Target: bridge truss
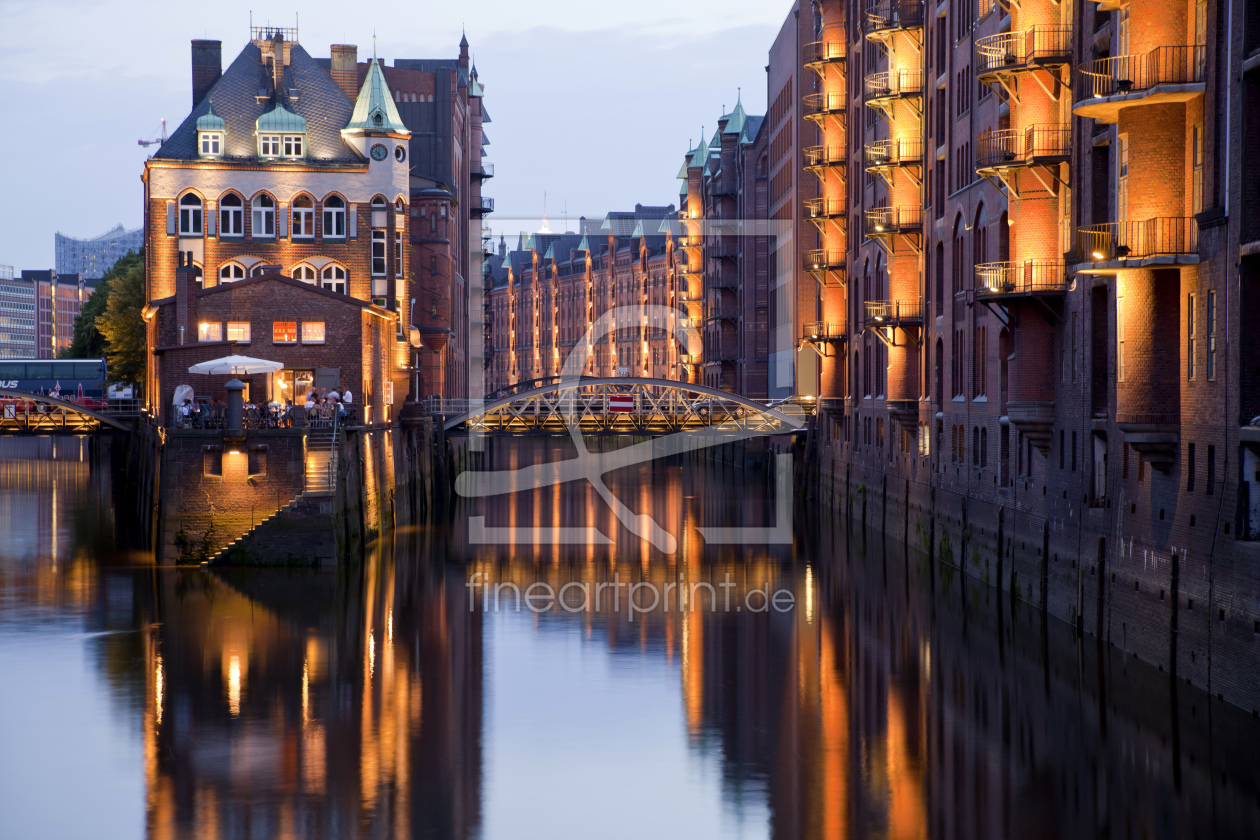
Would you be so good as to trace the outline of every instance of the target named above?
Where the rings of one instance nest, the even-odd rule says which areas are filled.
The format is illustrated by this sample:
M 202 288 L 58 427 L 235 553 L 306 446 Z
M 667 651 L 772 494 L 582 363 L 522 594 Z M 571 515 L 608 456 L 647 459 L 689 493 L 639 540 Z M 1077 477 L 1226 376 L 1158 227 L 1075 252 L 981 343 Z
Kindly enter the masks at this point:
M 87 409 L 71 401 L 9 389 L 0 389 L 0 434 L 85 434 L 99 431 L 107 427 L 128 432 L 132 430 L 130 426 L 106 414 Z

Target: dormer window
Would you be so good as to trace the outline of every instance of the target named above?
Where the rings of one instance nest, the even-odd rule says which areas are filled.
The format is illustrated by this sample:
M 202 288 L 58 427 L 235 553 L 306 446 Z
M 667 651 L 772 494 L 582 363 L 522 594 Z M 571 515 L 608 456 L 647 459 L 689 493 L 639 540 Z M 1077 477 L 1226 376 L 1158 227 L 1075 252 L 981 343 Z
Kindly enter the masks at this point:
M 213 112 L 213 101 L 208 101 L 207 112 L 199 117 L 196 122 L 198 145 L 201 157 L 214 158 L 223 156 L 224 146 L 225 121 Z
M 259 138 L 260 148 L 260 157 L 267 158 L 304 158 L 304 136 L 300 134 L 278 135 L 261 134 Z
M 202 157 L 218 157 L 222 155 L 222 134 L 218 132 L 203 131 L 199 132 L 200 144 L 200 153 Z
M 259 157 L 264 158 L 280 158 L 295 159 L 305 157 L 305 136 L 307 128 L 306 119 L 278 104 L 276 108 L 258 118 L 255 128 L 258 139 Z
M 284 151 L 282 156 L 289 157 L 302 157 L 304 153 L 303 150 L 303 139 L 302 135 L 284 135 L 283 140 Z

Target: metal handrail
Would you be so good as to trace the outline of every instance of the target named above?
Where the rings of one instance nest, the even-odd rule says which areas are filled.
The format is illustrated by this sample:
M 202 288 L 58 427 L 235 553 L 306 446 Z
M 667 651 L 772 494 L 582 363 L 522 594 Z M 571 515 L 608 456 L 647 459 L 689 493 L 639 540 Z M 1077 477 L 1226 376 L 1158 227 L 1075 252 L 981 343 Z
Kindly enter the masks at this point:
M 1077 258 L 1083 262 L 1143 259 L 1151 257 L 1184 255 L 1196 253 L 1198 248 L 1198 227 L 1195 217 L 1158 217 L 1142 221 L 1097 224 L 1077 228 Z
M 846 151 L 844 145 L 818 145 L 805 147 L 803 151 L 806 167 L 842 165 L 846 163 Z
M 845 40 L 841 38 L 836 40 L 821 40 L 808 43 L 802 48 L 802 61 L 804 65 L 816 64 L 831 61 L 843 61 L 847 54 Z
M 923 159 L 923 142 L 919 138 L 882 139 L 864 145 L 864 167 L 868 169 L 888 166 L 910 164 L 921 164 Z
M 888 30 L 922 28 L 925 18 L 924 2 L 920 0 L 885 0 L 866 10 L 864 17 L 864 31 L 868 34 Z
M 867 100 L 905 96 L 917 96 L 922 95 L 924 83 L 924 73 L 919 70 L 896 70 L 894 71 L 882 71 L 869 74 L 864 78 L 864 88 Z
M 1068 282 L 1065 265 L 1062 261 L 1029 259 L 1022 262 L 1001 262 L 975 265 L 975 291 L 980 294 L 1014 294 L 1063 292 L 1067 290 Z
M 883 326 L 901 323 L 908 323 L 921 322 L 923 317 L 921 303 L 917 301 L 869 301 L 865 303 L 866 326 Z
M 845 251 L 841 249 L 813 249 L 805 251 L 802 255 L 803 268 L 807 271 L 816 271 L 831 270 L 844 267 L 846 262 L 845 257 Z
M 1144 91 L 1162 84 L 1187 84 L 1204 82 L 1206 49 L 1203 45 L 1157 47 L 1144 55 L 1124 55 L 1100 59 L 1080 66 L 1082 85 L 1082 99 L 1101 98 Z
M 808 94 L 803 97 L 804 114 L 806 117 L 841 112 L 845 111 L 845 97 L 843 93 L 837 92 L 827 92 L 825 93 L 814 93 Z
M 847 337 L 843 322 L 808 322 L 803 325 L 802 339 L 807 340 L 824 340 Z
M 804 201 L 804 208 L 807 218 L 821 218 L 844 217 L 847 212 L 847 206 L 845 200 L 838 198 L 813 198 Z
M 885 207 L 866 210 L 864 216 L 866 236 L 876 236 L 903 231 L 909 229 L 918 229 L 922 226 L 923 213 L 922 209 L 917 207 Z
M 1006 69 L 1016 69 L 1033 65 L 1061 62 L 1066 63 L 1072 55 L 1072 27 L 1063 25 L 1041 25 L 1020 31 L 1001 33 L 977 39 L 976 50 L 979 65 L 977 73 L 981 75 Z

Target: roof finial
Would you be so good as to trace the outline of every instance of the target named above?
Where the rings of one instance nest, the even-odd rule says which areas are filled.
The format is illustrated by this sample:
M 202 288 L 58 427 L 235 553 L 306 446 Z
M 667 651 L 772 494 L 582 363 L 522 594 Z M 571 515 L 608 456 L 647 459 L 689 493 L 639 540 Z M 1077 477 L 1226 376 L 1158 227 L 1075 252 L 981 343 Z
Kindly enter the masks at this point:
M 374 28 L 373 37 L 373 63 L 377 63 L 377 36 Z
M 544 190 L 544 202 L 541 227 L 537 233 L 544 234 L 548 234 L 552 232 L 549 229 L 547 218 L 547 194 Z
M 737 86 L 737 105 L 740 104 L 742 96 L 742 88 L 739 86 Z

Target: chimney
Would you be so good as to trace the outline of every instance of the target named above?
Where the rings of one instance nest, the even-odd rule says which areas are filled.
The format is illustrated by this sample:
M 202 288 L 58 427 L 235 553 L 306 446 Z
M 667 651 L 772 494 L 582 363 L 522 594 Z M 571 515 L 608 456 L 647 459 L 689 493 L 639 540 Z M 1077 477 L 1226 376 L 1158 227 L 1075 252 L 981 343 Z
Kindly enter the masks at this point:
M 192 40 L 191 45 L 192 67 L 192 96 L 194 109 L 203 100 L 222 74 L 221 65 L 221 40 Z
M 357 45 L 333 44 L 331 50 L 330 76 L 336 85 L 352 100 L 356 99 L 358 94 L 357 71 Z
M 279 101 L 279 92 L 286 90 L 284 79 L 288 58 L 287 46 L 281 33 L 277 31 L 273 39 L 272 48 L 273 60 L 272 64 L 273 74 L 273 88 L 277 93 L 277 98 Z

